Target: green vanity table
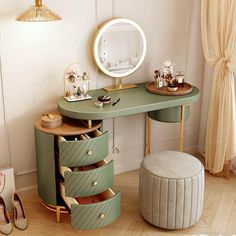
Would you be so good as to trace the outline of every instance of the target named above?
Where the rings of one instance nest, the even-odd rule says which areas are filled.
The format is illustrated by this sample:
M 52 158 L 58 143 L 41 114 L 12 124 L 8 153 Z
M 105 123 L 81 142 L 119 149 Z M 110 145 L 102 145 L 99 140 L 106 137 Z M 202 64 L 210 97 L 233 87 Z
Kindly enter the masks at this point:
M 79 229 L 93 229 L 101 227 L 111 223 L 119 217 L 120 213 L 120 192 L 113 192 L 112 188 L 114 177 L 114 165 L 113 161 L 107 162 L 105 159 L 108 154 L 108 132 L 101 133 L 102 120 L 140 113 L 147 113 L 147 139 L 148 141 L 146 153 L 150 153 L 150 118 L 156 120 L 164 122 L 180 122 L 180 150 L 183 150 L 183 136 L 184 120 L 188 117 L 189 111 L 189 104 L 195 102 L 199 99 L 200 93 L 198 88 L 194 87 L 190 94 L 181 96 L 166 96 L 149 93 L 146 89 L 144 84 L 139 84 L 137 88 L 108 92 L 101 89 L 94 90 L 89 92 L 93 98 L 90 100 L 75 102 L 68 102 L 63 98 L 59 99 L 58 104 L 58 111 L 64 116 L 64 120 L 63 126 L 55 129 L 46 129 L 41 127 L 40 120 L 35 122 L 35 132 L 37 164 L 38 186 L 39 196 L 45 206 L 51 210 L 57 211 L 57 221 L 60 222 L 60 213 L 64 210 L 59 206 L 65 204 L 71 215 L 72 227 Z M 95 103 L 97 97 L 103 95 L 107 95 L 112 98 L 112 102 L 119 97 L 120 101 L 114 106 L 108 104 L 101 108 L 96 108 Z
M 150 137 L 151 127 L 150 118 L 158 121 L 172 123 L 180 121 L 180 151 L 183 151 L 184 135 L 184 121 L 189 117 L 189 107 L 188 105 L 198 100 L 200 96 L 200 92 L 198 88 L 194 87 L 192 92 L 190 94 L 178 96 L 166 96 L 154 94 L 147 91 L 144 82 L 143 84 L 139 84 L 137 88 L 108 92 L 101 89 L 89 91 L 93 98 L 94 99 L 81 102 L 69 103 L 64 99 L 62 97 L 58 102 L 58 111 L 65 116 L 77 119 L 87 120 L 89 128 L 93 120 L 102 120 L 106 119 L 147 112 L 147 153 L 150 153 Z M 110 105 L 106 105 L 102 108 L 97 108 L 94 104 L 97 99 L 97 96 L 106 95 L 111 97 L 113 101 L 120 97 L 120 102 L 114 106 Z
M 93 90 L 88 93 L 92 95 L 93 99 L 84 101 L 71 103 L 67 102 L 64 98 L 59 99 L 58 104 L 58 109 L 60 113 L 68 117 L 85 120 L 101 120 L 118 117 L 140 113 L 148 112 L 167 108 L 190 104 L 197 101 L 200 95 L 199 89 L 193 86 L 193 91 L 189 94 L 181 96 L 165 96 L 161 95 L 153 94 L 147 91 L 145 87 L 145 83 L 142 84 L 139 84 L 137 88 L 115 91 L 111 92 L 107 92 L 102 89 Z M 97 99 L 97 96 L 105 95 L 109 96 L 114 100 L 120 97 L 121 101 L 114 106 L 110 105 L 106 105 L 102 108 L 97 108 L 94 104 Z

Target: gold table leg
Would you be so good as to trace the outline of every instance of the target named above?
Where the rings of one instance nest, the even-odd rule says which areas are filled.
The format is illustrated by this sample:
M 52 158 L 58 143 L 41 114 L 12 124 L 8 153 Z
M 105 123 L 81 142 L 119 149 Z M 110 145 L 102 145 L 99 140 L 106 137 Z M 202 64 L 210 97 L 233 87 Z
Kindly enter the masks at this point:
M 60 207 L 57 206 L 56 209 L 56 222 L 59 223 L 60 223 Z
M 48 204 L 47 204 L 40 199 L 41 204 L 49 210 L 55 212 L 56 212 L 56 222 L 59 223 L 60 223 L 60 218 L 61 214 L 68 214 L 68 213 L 67 209 L 63 206 L 56 206 Z
M 88 128 L 92 128 L 92 120 L 88 120 Z
M 185 109 L 185 105 L 181 105 L 181 109 L 180 122 L 180 126 L 179 141 L 179 151 L 183 152 L 184 148 L 184 117 Z

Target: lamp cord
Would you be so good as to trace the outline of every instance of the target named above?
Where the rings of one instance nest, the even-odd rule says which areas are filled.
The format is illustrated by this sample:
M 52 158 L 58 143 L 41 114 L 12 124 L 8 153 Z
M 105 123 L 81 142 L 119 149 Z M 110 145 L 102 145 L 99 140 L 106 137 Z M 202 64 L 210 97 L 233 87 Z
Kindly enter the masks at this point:
M 115 125 L 115 118 L 113 118 L 113 143 L 112 150 L 113 154 L 118 154 L 120 151 L 118 147 L 116 147 L 115 142 L 116 134 L 115 130 L 116 132 Z M 116 17 L 115 16 L 115 0 L 112 0 L 112 18 Z M 115 83 L 116 85 L 116 80 Z
M 120 148 L 116 147 L 115 142 L 115 118 L 113 118 L 113 133 L 112 131 L 113 135 L 113 139 L 112 152 L 114 154 L 118 154 L 120 150 L 118 149 Z

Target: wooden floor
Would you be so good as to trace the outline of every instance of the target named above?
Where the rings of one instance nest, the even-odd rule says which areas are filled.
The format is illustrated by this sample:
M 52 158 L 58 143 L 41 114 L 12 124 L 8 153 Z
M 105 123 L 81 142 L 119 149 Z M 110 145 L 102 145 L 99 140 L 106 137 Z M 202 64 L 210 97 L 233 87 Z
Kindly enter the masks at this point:
M 123 235 L 134 236 L 140 235 L 144 236 L 153 235 L 160 236 L 177 235 L 181 236 L 188 235 L 196 236 L 217 235 L 227 236 L 236 234 L 236 176 L 232 176 L 229 180 L 222 178 L 212 176 L 206 173 L 205 198 L 203 215 L 198 223 L 193 227 L 183 230 L 178 230 L 172 231 L 162 230 L 151 225 L 144 220 L 139 213 L 138 200 L 138 171 L 134 171 L 121 174 L 116 176 L 115 185 L 115 189 L 119 189 L 122 194 L 122 212 L 120 218 L 112 224 L 106 227 L 92 231 L 76 231 L 71 228 L 69 215 L 62 215 L 62 223 L 59 224 L 55 222 L 55 214 L 49 211 L 41 205 L 37 196 L 36 195 L 28 194 L 21 195 L 23 201 L 25 205 L 26 211 L 29 217 L 29 225 L 26 231 L 21 231 L 14 228 L 11 235 L 31 236 L 38 235 L 48 236 L 93 235 L 99 235 L 104 236 L 109 235 L 113 236 L 118 235 Z

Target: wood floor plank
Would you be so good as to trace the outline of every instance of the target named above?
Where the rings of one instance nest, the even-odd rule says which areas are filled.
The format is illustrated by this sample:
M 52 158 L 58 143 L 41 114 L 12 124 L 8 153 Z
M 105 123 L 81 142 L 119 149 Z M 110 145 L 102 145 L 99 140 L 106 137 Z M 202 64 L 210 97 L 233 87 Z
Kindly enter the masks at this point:
M 231 212 L 233 207 L 234 199 L 228 194 L 224 192 L 223 193 L 218 206 L 217 208 L 217 212 L 216 213 L 211 227 L 214 230 L 218 233 L 223 233 L 227 232 L 227 228 L 228 222 L 230 219 Z
M 229 234 L 235 234 L 236 236 L 236 199 L 234 199 L 233 207 L 232 208 L 228 223 L 226 228 L 226 232 Z
M 232 188 L 232 182 L 229 182 L 225 183 L 217 183 L 216 186 L 224 192 L 230 195 L 234 198 L 236 198 L 236 181 L 235 184 L 235 188 Z
M 211 226 L 215 217 L 219 203 L 223 193 L 217 188 L 217 186 L 206 180 L 205 189 L 207 189 L 207 194 L 205 194 L 204 199 L 204 204 L 203 213 L 201 219 L 201 221 L 205 222 L 207 225 Z

